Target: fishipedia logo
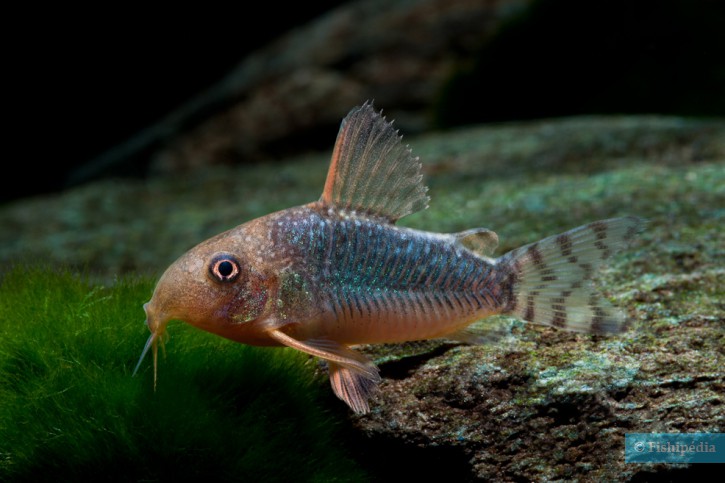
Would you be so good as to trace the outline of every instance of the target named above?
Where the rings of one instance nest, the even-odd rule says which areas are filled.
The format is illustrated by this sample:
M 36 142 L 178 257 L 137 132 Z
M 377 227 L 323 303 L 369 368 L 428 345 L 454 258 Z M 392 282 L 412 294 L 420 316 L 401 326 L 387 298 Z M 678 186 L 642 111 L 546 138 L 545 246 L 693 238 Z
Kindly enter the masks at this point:
M 625 435 L 625 463 L 725 463 L 725 433 L 631 433 Z

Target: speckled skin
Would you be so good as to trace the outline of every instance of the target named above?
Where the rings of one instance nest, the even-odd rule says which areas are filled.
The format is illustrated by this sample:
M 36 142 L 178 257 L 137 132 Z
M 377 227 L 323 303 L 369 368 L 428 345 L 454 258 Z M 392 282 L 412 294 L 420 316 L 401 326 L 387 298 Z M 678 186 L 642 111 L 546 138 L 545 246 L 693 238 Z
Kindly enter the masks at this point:
M 282 212 L 271 218 L 271 235 L 274 245 L 282 249 L 284 279 L 298 277 L 304 289 L 280 293 L 281 306 L 290 306 L 288 313 L 278 313 L 276 317 L 298 323 L 289 328 L 289 334 L 301 339 L 328 338 L 344 344 L 395 342 L 439 337 L 496 312 L 500 306 L 500 286 L 492 275 L 494 268 L 492 263 L 474 254 L 457 242 L 455 236 L 432 233 L 397 227 L 368 217 L 344 213 L 316 203 Z M 301 306 L 308 304 L 316 307 L 313 313 Z M 298 297 L 309 297 L 299 304 Z M 287 304 L 288 296 L 295 300 Z
M 206 241 L 179 259 L 159 280 L 156 292 L 175 295 L 163 297 L 164 306 L 149 305 L 149 320 L 178 319 L 236 341 L 256 345 L 278 345 L 275 340 L 265 336 L 265 329 L 282 326 L 285 332 L 298 339 L 328 338 L 344 344 L 395 342 L 440 337 L 496 312 L 501 305 L 502 286 L 493 264 L 460 245 L 454 236 L 401 228 L 357 215 L 347 214 L 313 203 L 271 214 L 249 222 Z M 230 253 L 242 261 L 243 273 L 233 286 L 224 286 L 208 274 L 208 261 L 218 252 Z M 194 280 L 193 288 L 188 287 L 187 280 Z M 176 293 L 176 287 L 186 287 Z
M 520 248 L 495 259 L 490 257 L 498 242 L 498 236 L 488 229 L 474 229 L 455 234 L 441 234 L 396 227 L 397 219 L 426 207 L 428 201 L 419 163 L 389 123 L 368 104 L 351 111 L 341 125 L 323 193 L 319 201 L 264 216 L 209 239 L 186 253 L 165 271 L 145 309 L 151 334 L 140 360 L 152 346 L 156 362 L 156 345 L 170 320 L 177 319 L 238 342 L 254 345 L 284 345 L 327 360 L 333 391 L 357 413 L 369 411 L 368 401 L 380 379 L 377 368 L 366 358 L 348 347 L 354 344 L 396 342 L 446 337 L 476 344 L 488 338 L 469 327 L 472 322 L 502 312 L 529 321 L 567 329 L 602 333 L 622 331 L 626 320 L 597 294 L 590 282 L 594 269 L 636 233 L 641 223 L 635 218 L 604 219 Z

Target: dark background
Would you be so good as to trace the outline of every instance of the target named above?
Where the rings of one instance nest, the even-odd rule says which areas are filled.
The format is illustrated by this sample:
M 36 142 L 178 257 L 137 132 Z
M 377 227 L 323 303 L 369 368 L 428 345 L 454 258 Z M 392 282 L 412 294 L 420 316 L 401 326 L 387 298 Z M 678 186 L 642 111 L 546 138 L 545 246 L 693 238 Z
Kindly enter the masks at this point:
M 152 14 L 139 7 L 96 10 L 42 10 L 9 15 L 4 72 L 11 85 L 6 89 L 7 146 L 0 195 L 2 201 L 66 188 L 68 172 L 135 134 L 219 79 L 248 54 L 292 28 L 306 23 L 344 1 L 321 1 L 288 5 L 264 4 L 227 11 L 220 9 L 181 9 L 167 15 Z M 588 113 L 652 113 L 694 116 L 725 116 L 725 8 L 722 1 L 687 0 L 583 2 L 576 0 L 542 0 L 511 22 L 487 45 L 483 46 L 475 62 L 452 73 L 450 82 L 432 102 L 438 127 Z
M 311 20 L 343 1 L 339 0 L 318 0 L 314 2 L 293 2 L 282 6 L 274 2 L 259 2 L 227 10 L 220 8 L 177 8 L 165 14 L 135 6 L 89 10 L 85 8 L 17 12 L 7 19 L 12 29 L 6 48 L 6 72 L 12 86 L 6 93 L 13 123 L 8 139 L 10 150 L 5 165 L 18 174 L 4 173 L 0 185 L 0 201 L 61 189 L 66 186 L 66 178 L 70 170 L 85 163 L 163 117 L 167 113 L 218 81 L 249 53 L 265 45 L 286 31 Z

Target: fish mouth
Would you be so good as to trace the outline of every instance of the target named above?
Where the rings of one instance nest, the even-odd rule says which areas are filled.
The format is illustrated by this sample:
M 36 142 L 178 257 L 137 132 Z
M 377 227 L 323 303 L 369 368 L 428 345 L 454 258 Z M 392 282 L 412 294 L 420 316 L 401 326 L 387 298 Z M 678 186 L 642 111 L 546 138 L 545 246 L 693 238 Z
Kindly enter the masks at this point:
M 145 323 L 151 332 L 151 334 L 147 340 L 140 357 L 134 369 L 132 376 L 135 376 L 149 350 L 152 348 L 154 372 L 154 390 L 156 390 L 158 369 L 158 349 L 159 341 L 161 342 L 162 350 L 164 352 L 164 341 L 163 337 L 166 332 L 166 327 L 170 318 L 164 317 L 159 317 L 159 314 L 154 311 L 148 302 L 143 306 L 147 316 Z

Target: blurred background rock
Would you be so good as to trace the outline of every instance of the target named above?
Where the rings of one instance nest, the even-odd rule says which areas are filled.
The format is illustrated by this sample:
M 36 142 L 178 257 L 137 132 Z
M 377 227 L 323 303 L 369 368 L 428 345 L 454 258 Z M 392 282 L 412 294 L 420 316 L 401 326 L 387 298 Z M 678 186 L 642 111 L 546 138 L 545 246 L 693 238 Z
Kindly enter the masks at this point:
M 371 98 L 396 125 L 423 159 L 430 184 L 444 184 L 442 192 L 461 193 L 455 173 L 474 172 L 477 188 L 471 196 L 484 196 L 493 178 L 512 179 L 526 173 L 595 172 L 605 159 L 616 165 L 646 163 L 674 166 L 680 163 L 722 160 L 725 101 L 725 3 L 699 0 L 581 2 L 574 0 L 331 0 L 300 6 L 255 5 L 238 12 L 207 8 L 170 12 L 164 16 L 133 7 L 95 11 L 49 7 L 41 11 L 12 16 L 5 70 L 9 78 L 5 165 L 0 192 L 0 270 L 23 259 L 80 267 L 106 278 L 129 272 L 156 274 L 182 252 L 207 237 L 253 217 L 317 198 L 339 123 L 351 107 Z M 507 219 L 461 213 L 456 226 L 444 226 L 454 215 L 451 207 L 435 229 L 457 230 L 482 223 L 509 225 Z M 445 132 L 476 124 L 457 135 Z M 420 137 L 437 132 L 439 137 L 425 141 Z
M 368 0 L 345 2 L 331 0 L 280 6 L 260 4 L 237 12 L 209 8 L 177 11 L 161 16 L 130 7 L 113 11 L 51 9 L 18 16 L 10 49 L 8 77 L 18 82 L 9 101 L 20 103 L 8 137 L 12 150 L 8 162 L 20 176 L 3 175 L 0 201 L 66 188 L 100 178 L 190 172 L 205 166 L 259 162 L 330 147 L 340 120 L 351 106 L 373 98 L 406 135 L 463 124 L 582 114 L 635 113 L 716 116 L 725 115 L 725 45 L 724 40 L 725 8 L 721 2 L 698 0 L 581 2 L 574 0 Z

